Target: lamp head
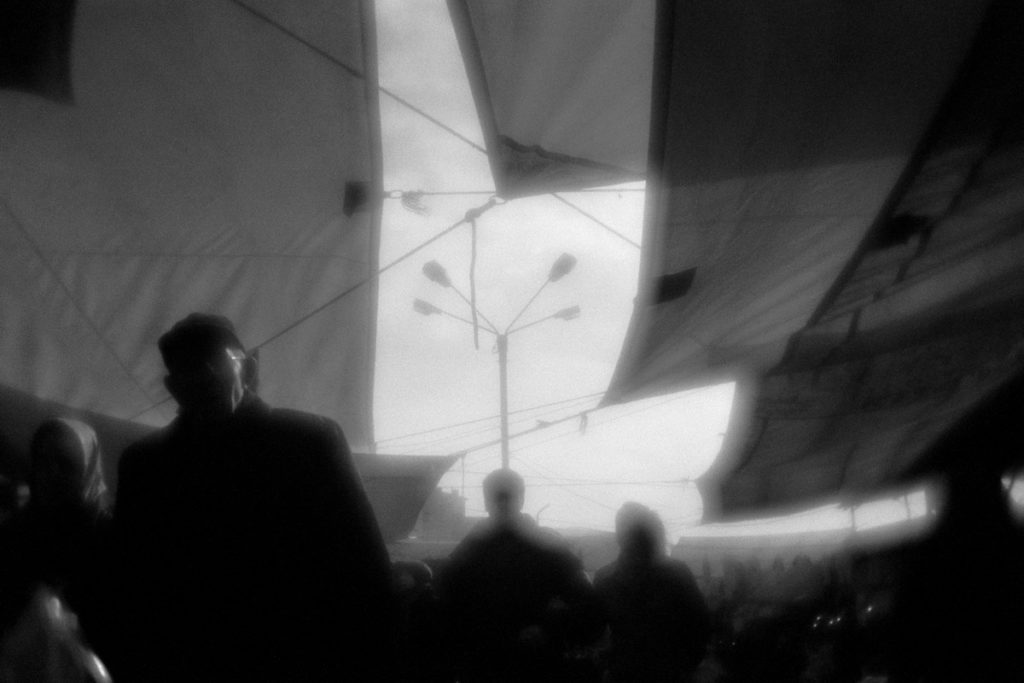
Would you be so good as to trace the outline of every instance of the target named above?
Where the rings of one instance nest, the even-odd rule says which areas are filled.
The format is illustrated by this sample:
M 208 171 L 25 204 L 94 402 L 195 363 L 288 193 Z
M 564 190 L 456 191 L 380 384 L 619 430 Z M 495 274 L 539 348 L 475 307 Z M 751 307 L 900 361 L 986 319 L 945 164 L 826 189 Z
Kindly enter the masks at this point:
M 568 321 L 578 318 L 580 315 L 580 309 L 579 305 L 575 305 L 561 310 L 553 314 L 552 317 Z
M 446 271 L 442 265 L 435 260 L 424 263 L 422 270 L 425 276 L 432 281 L 444 287 L 451 287 L 452 283 Z
M 413 303 L 413 307 L 415 311 L 423 315 L 429 315 L 442 313 L 441 309 L 426 301 L 416 298 Z
M 577 261 L 576 257 L 568 253 L 562 253 L 553 264 L 549 273 L 548 279 L 553 282 L 559 280 L 570 272 L 575 266 Z

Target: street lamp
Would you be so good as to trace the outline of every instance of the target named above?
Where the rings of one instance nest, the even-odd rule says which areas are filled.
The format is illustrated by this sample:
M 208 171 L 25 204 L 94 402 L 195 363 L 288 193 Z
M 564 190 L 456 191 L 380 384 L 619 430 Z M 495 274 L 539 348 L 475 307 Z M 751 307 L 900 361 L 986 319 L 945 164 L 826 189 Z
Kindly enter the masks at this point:
M 577 261 L 575 257 L 568 253 L 562 253 L 555 261 L 552 265 L 547 279 L 542 283 L 540 287 L 522 308 L 509 325 L 510 329 L 545 288 L 548 284 L 559 280 L 570 272 L 574 267 Z
M 446 271 L 442 265 L 435 260 L 425 263 L 422 270 L 427 278 L 436 283 L 447 288 L 452 286 L 451 280 L 448 276 Z
M 579 305 L 575 305 L 561 310 L 551 315 L 551 317 L 561 319 L 566 321 L 575 319 L 580 316 L 581 312 Z
M 425 276 L 431 281 L 455 292 L 489 327 L 489 331 L 495 334 L 497 333 L 496 326 L 487 319 L 476 307 L 473 302 L 454 285 L 449 277 L 445 268 L 434 259 L 424 264 L 422 270 Z M 474 328 L 474 345 L 479 348 L 477 337 L 477 324 L 471 322 Z M 451 314 L 447 314 L 453 317 L 458 317 Z M 439 312 L 445 313 L 439 309 Z
M 549 273 L 548 281 L 552 282 L 560 279 L 569 273 L 574 267 L 577 261 L 575 257 L 568 253 L 562 253 L 553 264 Z
M 418 298 L 414 300 L 413 307 L 416 312 L 424 315 L 443 314 L 443 310 L 424 300 Z
M 562 309 L 539 319 L 516 327 L 513 327 L 548 284 L 559 280 L 571 272 L 578 261 L 572 254 L 562 253 L 552 265 L 547 278 L 502 332 L 464 295 L 453 284 L 443 266 L 436 261 L 431 261 L 423 265 L 423 273 L 429 280 L 455 292 L 486 324 L 484 329 L 495 336 L 498 356 L 501 429 L 502 468 L 509 469 L 508 383 L 507 374 L 508 336 L 550 319 L 572 320 L 580 316 L 580 307 L 576 305 Z M 477 327 L 472 321 L 449 312 L 421 299 L 416 298 L 413 303 L 414 310 L 424 315 L 441 314 Z

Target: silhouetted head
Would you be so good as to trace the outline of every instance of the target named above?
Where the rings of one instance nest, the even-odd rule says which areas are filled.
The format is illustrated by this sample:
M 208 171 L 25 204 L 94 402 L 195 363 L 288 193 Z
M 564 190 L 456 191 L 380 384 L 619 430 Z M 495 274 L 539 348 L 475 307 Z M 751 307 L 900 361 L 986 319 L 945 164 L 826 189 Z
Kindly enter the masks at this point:
M 105 505 L 106 489 L 103 477 L 101 452 L 94 430 L 85 423 L 68 419 L 52 419 L 43 423 L 36 431 L 31 442 L 30 453 L 31 458 L 29 476 L 30 504 L 34 509 L 43 510 L 79 507 L 101 507 Z
M 1010 515 L 1008 494 L 1003 485 L 1004 467 L 986 452 L 975 457 L 954 463 L 945 474 L 944 499 L 942 507 L 942 517 L 946 522 L 965 523 L 982 527 L 989 523 L 997 520 L 1006 521 Z
M 402 595 L 422 590 L 430 586 L 433 579 L 433 573 L 429 566 L 421 561 L 407 560 L 393 562 L 391 566 L 393 585 L 398 594 Z
M 621 555 L 628 559 L 635 560 L 650 561 L 664 553 L 666 542 L 666 532 L 660 517 L 648 507 L 636 502 L 627 502 L 620 507 L 615 519 L 616 535 Z
M 525 485 L 521 475 L 510 469 L 500 469 L 492 472 L 485 477 L 483 484 L 485 507 L 492 521 L 500 525 L 511 523 L 517 519 L 524 503 Z
M 247 354 L 230 321 L 223 316 L 199 313 L 193 313 L 177 323 L 159 339 L 158 345 L 168 373 L 165 379 L 165 386 L 178 403 L 183 414 L 198 419 L 218 419 L 232 414 L 241 402 L 247 391 L 252 391 L 256 376 L 255 360 Z

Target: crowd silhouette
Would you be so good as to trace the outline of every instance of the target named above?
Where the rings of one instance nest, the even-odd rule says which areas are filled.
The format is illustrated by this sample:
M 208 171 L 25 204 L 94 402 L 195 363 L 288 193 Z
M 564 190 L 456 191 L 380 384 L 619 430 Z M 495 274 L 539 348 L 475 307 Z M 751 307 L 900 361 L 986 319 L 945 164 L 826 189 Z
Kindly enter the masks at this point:
M 920 542 L 881 553 L 774 561 L 766 571 L 754 559 L 729 561 L 718 578 L 705 566 L 699 576 L 668 552 L 665 528 L 655 511 L 637 502 L 625 503 L 614 517 L 618 558 L 590 575 L 562 537 L 523 514 L 526 484 L 513 469 L 494 470 L 483 482 L 487 515 L 445 559 L 389 562 L 340 428 L 324 418 L 267 407 L 255 394 L 257 368 L 225 318 L 195 313 L 175 325 L 160 341 L 169 389 L 182 410 L 173 425 L 130 447 L 120 460 L 118 499 L 109 505 L 97 434 L 81 420 L 50 419 L 39 426 L 32 441 L 24 491 L 11 479 L 0 480 L 0 681 L 392 681 L 416 683 L 613 683 L 1003 681 L 1024 680 L 1016 647 L 1024 630 L 1024 539 L 1010 507 L 1004 475 L 1016 461 L 1015 402 L 1001 401 L 968 420 L 946 446 L 993 456 L 955 459 L 946 469 L 945 500 L 932 532 Z

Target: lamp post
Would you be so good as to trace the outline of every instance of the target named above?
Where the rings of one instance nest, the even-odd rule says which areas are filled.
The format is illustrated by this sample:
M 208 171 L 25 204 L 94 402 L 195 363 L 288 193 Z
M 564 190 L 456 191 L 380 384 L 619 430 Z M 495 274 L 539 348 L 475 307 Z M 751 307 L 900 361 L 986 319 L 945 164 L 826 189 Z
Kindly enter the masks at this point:
M 496 344 L 498 353 L 499 375 L 500 415 L 501 461 L 502 468 L 507 470 L 510 466 L 510 456 L 508 412 L 507 353 L 507 333 L 497 335 Z
M 427 262 L 423 268 L 424 275 L 433 282 L 455 292 L 485 324 L 482 328 L 495 336 L 499 368 L 499 387 L 502 469 L 508 469 L 510 460 L 508 413 L 508 382 L 507 375 L 508 353 L 508 337 L 515 333 L 550 319 L 572 320 L 580 316 L 580 307 L 576 305 L 560 310 L 541 318 L 517 327 L 513 327 L 549 283 L 559 280 L 572 270 L 578 260 L 570 254 L 564 252 L 552 265 L 547 278 L 502 332 L 481 312 L 473 305 L 472 301 L 454 286 L 445 269 L 436 261 Z M 424 315 L 441 314 L 477 327 L 475 323 L 465 318 L 449 312 L 421 299 L 414 299 L 413 309 Z

